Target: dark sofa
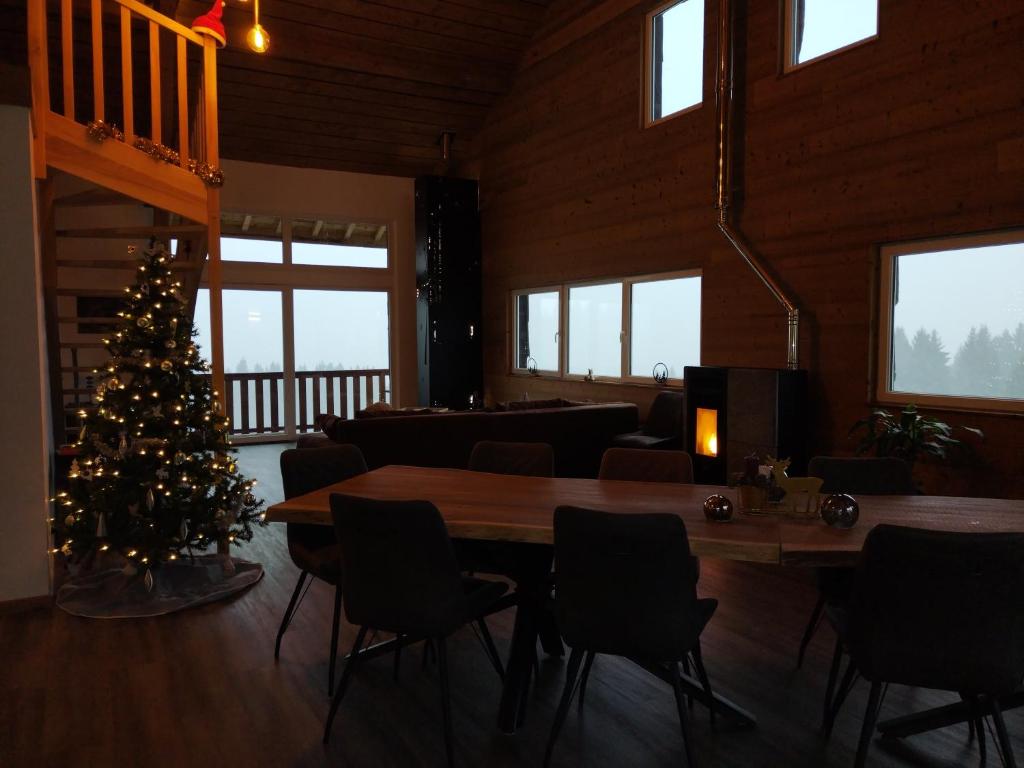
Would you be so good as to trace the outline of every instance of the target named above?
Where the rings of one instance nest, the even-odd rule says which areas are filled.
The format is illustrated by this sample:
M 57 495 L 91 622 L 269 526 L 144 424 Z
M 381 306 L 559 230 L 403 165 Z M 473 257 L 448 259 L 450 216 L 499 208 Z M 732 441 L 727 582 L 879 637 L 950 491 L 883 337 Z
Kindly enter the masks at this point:
M 638 408 L 633 403 L 604 403 L 598 404 L 494 412 L 474 411 L 434 414 L 390 415 L 385 418 L 363 418 L 351 420 L 327 417 L 320 422 L 325 434 L 335 442 L 356 444 L 361 450 L 370 469 L 392 464 L 433 467 L 466 468 L 473 445 L 482 440 L 549 443 L 554 449 L 556 477 L 596 477 L 604 450 L 609 447 L 614 436 L 638 429 Z

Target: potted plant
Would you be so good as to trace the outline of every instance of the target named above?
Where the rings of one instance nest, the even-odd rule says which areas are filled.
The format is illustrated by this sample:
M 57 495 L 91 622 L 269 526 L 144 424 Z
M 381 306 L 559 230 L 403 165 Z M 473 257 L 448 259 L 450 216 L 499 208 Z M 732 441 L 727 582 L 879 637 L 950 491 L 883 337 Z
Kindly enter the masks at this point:
M 883 409 L 876 409 L 866 418 L 857 421 L 850 430 L 850 436 L 860 436 L 856 450 L 858 454 L 872 453 L 880 457 L 889 456 L 903 459 L 913 468 L 922 460 L 947 461 L 952 450 L 972 455 L 974 446 L 953 435 L 957 429 L 983 440 L 984 434 L 980 429 L 969 427 L 954 427 L 940 420 L 921 414 L 914 404 L 909 404 L 896 414 Z

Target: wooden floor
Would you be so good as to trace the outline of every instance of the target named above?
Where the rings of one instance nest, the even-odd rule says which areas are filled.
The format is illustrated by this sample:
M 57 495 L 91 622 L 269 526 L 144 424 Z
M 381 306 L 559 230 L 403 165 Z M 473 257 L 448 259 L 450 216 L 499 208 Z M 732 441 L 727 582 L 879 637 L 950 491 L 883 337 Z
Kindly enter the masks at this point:
M 287 557 L 283 531 L 274 525 L 238 554 L 264 563 L 267 575 L 255 588 L 233 600 L 147 621 L 83 620 L 46 608 L 0 617 L 0 766 L 19 766 L 431 766 L 444 765 L 438 692 L 433 666 L 422 672 L 417 648 L 405 656 L 400 682 L 392 682 L 390 661 L 385 658 L 363 668 L 343 706 L 327 749 L 320 743 L 327 706 L 326 671 L 332 595 L 320 582 L 312 587 L 285 639 L 280 662 L 274 663 L 272 641 L 297 573 Z M 756 714 L 760 725 L 751 731 L 710 731 L 705 711 L 697 707 L 691 728 L 700 765 L 749 768 L 850 766 L 866 692 L 859 685 L 826 746 L 817 731 L 832 636 L 826 627 L 819 632 L 802 671 L 794 671 L 794 658 L 803 624 L 815 598 L 812 585 L 779 569 L 704 560 L 701 592 L 722 602 L 704 637 L 705 657 L 713 686 Z M 670 690 L 627 662 L 601 657 L 595 665 L 582 716 L 572 710 L 553 762 L 560 766 L 681 766 L 683 758 Z M 526 725 L 516 736 L 503 736 L 495 728 L 499 683 L 470 631 L 458 633 L 452 647 L 452 685 L 458 761 L 461 766 L 539 766 L 563 676 L 564 661 L 544 659 Z M 974 766 L 979 761 L 976 745 L 968 744 L 966 728 L 957 726 L 889 746 L 875 741 L 870 766 Z M 242 449 L 244 472 L 259 478 L 261 495 L 270 501 L 281 498 L 276 445 Z M 946 694 L 893 688 L 885 702 L 882 718 L 952 700 Z M 1018 755 L 1024 759 L 1024 712 L 1008 715 Z M 511 613 L 491 621 L 501 652 L 508 648 Z M 345 625 L 342 644 L 352 643 L 354 631 Z M 999 764 L 990 747 L 990 765 Z

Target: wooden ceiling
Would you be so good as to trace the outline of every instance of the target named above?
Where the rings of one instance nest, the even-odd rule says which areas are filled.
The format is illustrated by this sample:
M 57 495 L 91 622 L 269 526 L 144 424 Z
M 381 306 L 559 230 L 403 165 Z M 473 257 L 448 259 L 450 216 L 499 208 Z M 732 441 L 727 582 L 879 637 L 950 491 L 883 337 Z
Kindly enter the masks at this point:
M 261 0 L 260 18 L 272 41 L 267 55 L 250 53 L 243 40 L 252 20 L 251 1 L 229 0 L 224 15 L 230 45 L 219 54 L 219 96 L 222 157 L 262 162 L 408 176 L 442 172 L 440 137 L 443 131 L 454 131 L 453 164 L 473 158 L 474 143 L 491 103 L 508 88 L 521 56 L 544 17 L 548 0 Z M 179 0 L 176 18 L 186 24 L 209 8 L 209 2 Z

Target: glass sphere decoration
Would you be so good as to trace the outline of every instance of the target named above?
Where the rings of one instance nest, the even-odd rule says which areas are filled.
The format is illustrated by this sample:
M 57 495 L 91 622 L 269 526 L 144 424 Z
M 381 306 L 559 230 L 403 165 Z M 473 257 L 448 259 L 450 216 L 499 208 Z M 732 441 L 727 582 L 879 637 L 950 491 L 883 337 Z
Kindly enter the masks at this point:
M 713 494 L 704 501 L 703 510 L 706 519 L 711 522 L 727 522 L 731 520 L 733 513 L 733 505 L 731 500 L 720 494 Z
M 848 494 L 838 493 L 829 494 L 822 502 L 820 514 L 825 523 L 834 528 L 847 529 L 852 528 L 859 519 L 859 506 L 856 500 Z

